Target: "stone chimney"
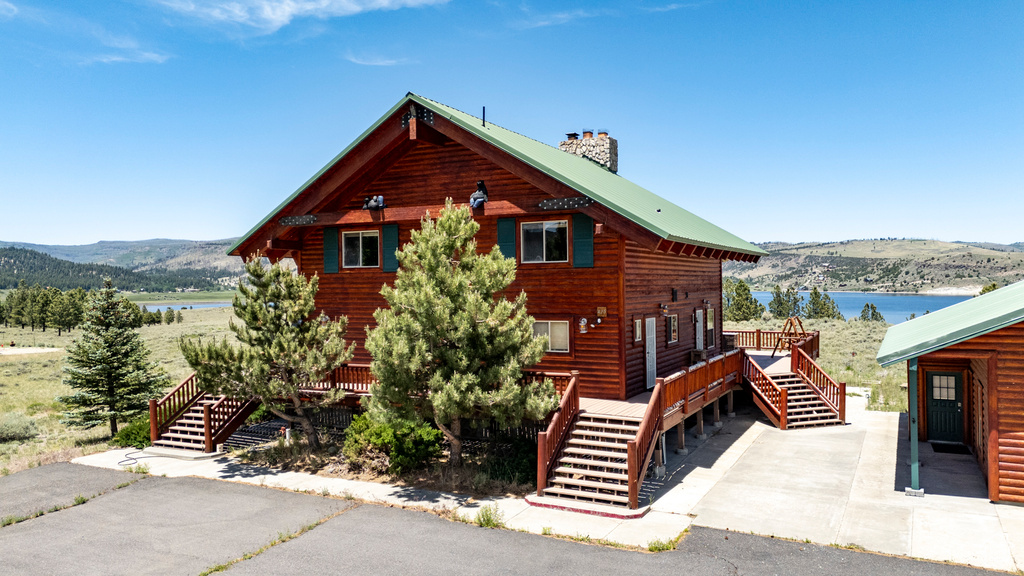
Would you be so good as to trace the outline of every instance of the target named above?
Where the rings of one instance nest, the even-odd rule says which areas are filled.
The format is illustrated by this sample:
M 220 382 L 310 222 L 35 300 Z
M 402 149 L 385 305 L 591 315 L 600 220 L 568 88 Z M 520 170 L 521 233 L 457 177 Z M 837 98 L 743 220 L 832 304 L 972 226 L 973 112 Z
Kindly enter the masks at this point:
M 559 149 L 566 152 L 589 159 L 602 165 L 612 172 L 617 174 L 618 152 L 617 140 L 608 136 L 607 130 L 598 130 L 596 139 L 592 129 L 583 129 L 583 138 L 580 139 L 579 134 L 574 132 L 566 134 L 567 139 L 559 144 Z

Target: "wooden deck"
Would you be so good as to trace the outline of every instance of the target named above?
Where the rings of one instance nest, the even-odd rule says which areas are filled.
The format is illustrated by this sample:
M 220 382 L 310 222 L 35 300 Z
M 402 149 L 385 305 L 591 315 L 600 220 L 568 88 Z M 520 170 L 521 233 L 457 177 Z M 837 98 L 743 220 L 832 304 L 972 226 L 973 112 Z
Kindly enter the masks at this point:
M 623 416 L 633 418 L 643 418 L 652 393 L 648 391 L 624 401 L 610 400 L 580 397 L 580 411 L 594 415 Z
M 747 349 L 745 354 L 762 369 L 767 375 L 772 376 L 778 374 L 785 374 L 791 372 L 791 359 L 789 351 L 777 351 L 773 359 L 771 350 L 762 350 L 758 351 Z

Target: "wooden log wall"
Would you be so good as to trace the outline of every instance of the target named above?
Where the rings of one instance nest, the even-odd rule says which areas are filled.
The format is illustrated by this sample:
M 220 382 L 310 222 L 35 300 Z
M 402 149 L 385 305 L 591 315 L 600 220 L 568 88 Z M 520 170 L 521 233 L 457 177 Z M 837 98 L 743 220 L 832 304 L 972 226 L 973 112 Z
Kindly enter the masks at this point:
M 450 142 L 442 146 L 419 144 L 363 189 L 336 192 L 340 197 L 325 199 L 318 212 L 347 213 L 339 227 L 339 239 L 343 231 L 380 230 L 382 223 L 398 224 L 400 245 L 409 242 L 412 230 L 420 228 L 420 213 L 401 208 L 429 206 L 434 217 L 449 196 L 458 204 L 466 203 L 478 180 L 485 180 L 491 202 L 473 212 L 481 227 L 476 237 L 479 252 L 489 252 L 497 239 L 496 221 L 500 217 L 517 217 L 517 222 L 566 219 L 570 228 L 569 263 L 519 263 L 516 280 L 507 292 L 510 299 L 524 289 L 528 296 L 528 311 L 538 320 L 568 321 L 570 326 L 570 353 L 548 353 L 536 369 L 552 371 L 580 370 L 580 395 L 603 398 L 622 398 L 621 357 L 620 255 L 622 236 L 605 226 L 603 232 L 594 236 L 594 268 L 574 268 L 572 262 L 572 211 L 540 211 L 536 205 L 550 195 L 459 145 Z M 363 345 L 366 328 L 374 325 L 373 311 L 386 305 L 380 294 L 381 285 L 394 282 L 395 273 L 384 273 L 382 268 L 345 269 L 339 266 L 339 273 L 323 274 L 323 227 L 302 228 L 302 252 L 296 260 L 303 274 L 319 273 L 318 307 L 334 318 L 345 314 L 349 320 L 348 339 L 357 343 L 355 362 L 369 362 L 370 358 Z M 380 212 L 360 210 L 365 196 L 383 195 L 388 208 Z M 597 325 L 597 307 L 606 308 L 606 314 Z M 587 333 L 580 333 L 579 320 L 587 318 Z M 402 214 L 402 220 L 388 220 L 389 214 Z
M 971 419 L 973 423 L 972 429 L 974 441 L 975 455 L 987 479 L 988 468 L 987 463 L 988 454 L 987 441 L 989 430 L 988 426 L 986 392 L 988 385 L 987 362 L 982 359 L 971 359 L 970 369 L 972 404 L 972 410 Z
M 704 308 L 706 299 L 715 310 L 715 345 L 708 353 L 709 357 L 721 352 L 722 309 L 721 261 L 653 252 L 631 241 L 625 241 L 625 360 L 626 398 L 644 392 L 646 388 L 644 338 L 635 341 L 634 320 L 655 317 L 657 326 L 657 377 L 664 377 L 690 365 L 690 353 L 695 347 L 696 336 L 693 315 L 696 310 Z M 678 342 L 668 343 L 668 319 L 658 310 L 661 303 L 668 306 L 670 315 L 678 315 Z M 672 301 L 672 288 L 677 290 L 677 301 Z

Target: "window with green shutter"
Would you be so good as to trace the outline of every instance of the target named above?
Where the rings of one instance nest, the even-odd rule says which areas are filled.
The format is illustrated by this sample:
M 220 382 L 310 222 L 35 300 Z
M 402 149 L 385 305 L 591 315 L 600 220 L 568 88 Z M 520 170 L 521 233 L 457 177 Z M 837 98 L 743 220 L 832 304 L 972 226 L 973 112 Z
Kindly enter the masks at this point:
M 325 228 L 323 232 L 323 243 L 324 273 L 338 273 L 339 259 L 339 254 L 338 231 L 336 228 Z
M 497 243 L 503 255 L 507 258 L 516 256 L 516 225 L 515 218 L 499 218 L 497 221 Z
M 594 266 L 593 231 L 594 227 L 592 218 L 584 214 L 573 214 L 573 267 L 581 267 L 590 268 Z
M 399 265 L 396 253 L 399 248 L 399 232 L 397 224 L 386 224 L 382 226 L 383 272 L 393 272 L 397 271 Z

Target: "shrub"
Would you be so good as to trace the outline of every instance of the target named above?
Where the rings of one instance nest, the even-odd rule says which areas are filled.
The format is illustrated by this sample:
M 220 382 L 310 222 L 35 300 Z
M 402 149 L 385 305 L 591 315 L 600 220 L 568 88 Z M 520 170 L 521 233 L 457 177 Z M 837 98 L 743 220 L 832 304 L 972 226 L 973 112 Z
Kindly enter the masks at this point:
M 347 430 L 343 453 L 353 465 L 377 472 L 385 471 L 394 474 L 423 467 L 431 460 L 440 456 L 442 452 L 441 444 L 443 437 L 442 432 L 426 424 L 401 423 L 397 425 L 376 422 L 365 413 L 354 417 L 352 423 Z
M 493 505 L 484 506 L 479 509 L 475 518 L 475 522 L 478 526 L 486 528 L 501 528 L 505 527 L 504 518 L 502 512 L 498 509 L 497 505 Z
M 36 437 L 38 433 L 36 422 L 32 419 L 24 414 L 19 412 L 11 412 L 0 415 L 0 442 L 4 442 L 24 440 L 30 439 Z
M 138 449 L 142 449 L 151 445 L 150 430 L 150 423 L 148 418 L 138 420 L 134 421 L 120 428 L 118 432 L 111 441 L 111 444 L 121 447 L 133 447 Z
M 270 420 L 276 417 L 271 411 L 266 408 L 266 405 L 261 403 L 259 407 L 246 419 L 246 424 L 250 425 Z
M 484 462 L 484 469 L 490 478 L 514 484 L 531 484 L 535 482 L 537 466 L 537 446 L 536 441 L 528 438 L 510 438 L 508 439 L 501 439 L 489 450 Z

